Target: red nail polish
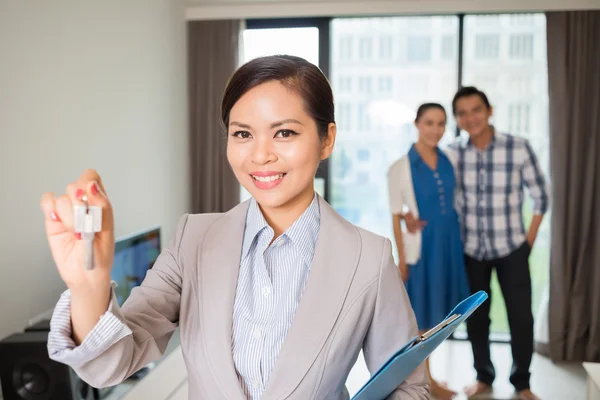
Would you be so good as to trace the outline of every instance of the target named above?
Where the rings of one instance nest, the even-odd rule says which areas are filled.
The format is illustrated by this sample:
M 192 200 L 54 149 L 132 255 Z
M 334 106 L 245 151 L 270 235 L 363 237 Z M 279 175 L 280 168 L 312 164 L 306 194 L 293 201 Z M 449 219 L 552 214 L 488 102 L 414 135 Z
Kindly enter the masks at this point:
M 79 240 L 81 240 L 81 233 L 75 233 L 75 237 Z
M 92 195 L 97 196 L 99 192 L 98 184 L 96 183 L 94 183 L 91 187 L 90 192 L 91 190 Z
M 50 213 L 50 217 L 53 221 L 58 222 L 60 220 L 56 212 L 55 211 L 51 211 Z
M 77 199 L 81 198 L 84 194 L 85 193 L 84 190 L 80 189 L 79 188 L 76 192 L 76 197 Z

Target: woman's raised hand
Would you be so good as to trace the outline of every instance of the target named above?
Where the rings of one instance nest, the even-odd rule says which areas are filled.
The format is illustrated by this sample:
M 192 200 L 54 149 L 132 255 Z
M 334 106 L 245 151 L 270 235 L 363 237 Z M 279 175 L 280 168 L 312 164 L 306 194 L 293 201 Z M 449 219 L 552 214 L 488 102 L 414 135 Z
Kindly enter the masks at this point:
M 45 217 L 45 229 L 52 255 L 61 277 L 69 289 L 76 289 L 80 291 L 91 290 L 110 285 L 110 272 L 114 258 L 114 221 L 112 207 L 103 187 L 100 176 L 93 170 L 86 170 L 78 180 L 67 185 L 66 193 L 57 197 L 52 193 L 45 193 L 41 200 L 41 207 Z M 94 268 L 88 271 L 85 267 L 86 245 L 81 238 L 81 234 L 75 232 L 74 223 L 74 214 L 75 206 L 84 205 L 82 199 L 85 195 L 87 199 L 87 205 L 92 206 L 99 206 L 102 210 L 102 222 L 101 231 L 96 233 L 93 242 L 93 260 Z

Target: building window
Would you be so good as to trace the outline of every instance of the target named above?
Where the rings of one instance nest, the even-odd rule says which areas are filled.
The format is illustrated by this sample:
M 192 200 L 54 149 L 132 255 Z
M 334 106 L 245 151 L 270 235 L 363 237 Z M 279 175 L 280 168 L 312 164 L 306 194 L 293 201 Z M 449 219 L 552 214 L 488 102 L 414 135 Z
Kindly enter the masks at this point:
M 499 39 L 498 35 L 490 34 L 480 34 L 475 37 L 475 57 L 478 59 L 497 59 L 499 56 Z
M 445 60 L 449 60 L 453 61 L 455 58 L 456 39 L 455 35 L 443 35 L 441 42 L 441 57 Z
M 337 111 L 337 122 L 341 129 L 345 131 L 350 130 L 352 126 L 352 105 L 347 103 L 341 103 L 336 107 Z
M 356 183 L 359 185 L 365 185 L 369 183 L 369 174 L 370 173 L 361 171 L 362 172 L 357 172 L 356 177 Z
M 425 62 L 431 59 L 431 36 L 409 36 L 407 42 L 407 60 L 414 62 Z
M 344 60 L 348 60 L 352 59 L 352 50 L 353 42 L 351 37 L 343 37 L 340 39 L 339 46 L 339 51 L 340 59 Z
M 520 34 L 518 35 L 513 35 L 510 37 L 509 48 L 509 55 L 511 59 L 533 59 L 533 35 L 529 34 Z
M 509 124 L 509 128 L 511 133 L 527 136 L 530 132 L 530 120 L 531 108 L 530 104 L 517 103 L 515 104 L 510 104 L 508 112 Z
M 359 77 L 358 86 L 358 91 L 361 93 L 371 93 L 372 89 L 371 85 L 372 77 L 368 76 L 366 77 L 362 76 L 364 77 Z
M 342 92 L 351 92 L 352 90 L 352 77 L 346 76 L 344 76 L 339 78 L 339 91 Z
M 365 132 L 370 130 L 370 118 L 368 114 L 367 104 L 362 103 L 358 105 L 357 116 L 357 128 L 359 132 Z
M 379 39 L 379 55 L 380 59 L 384 60 L 388 60 L 393 58 L 393 38 L 391 37 L 382 37 L 380 38 Z
M 392 93 L 393 81 L 392 77 L 388 76 L 381 76 L 383 77 L 379 77 L 378 86 L 379 92 L 382 93 L 388 93 L 386 94 Z
M 369 161 L 370 155 L 370 153 L 368 149 L 359 149 L 357 153 L 357 157 L 358 161 L 365 162 Z
M 361 38 L 359 41 L 359 59 L 362 60 L 368 60 L 372 58 L 372 39 L 370 38 Z

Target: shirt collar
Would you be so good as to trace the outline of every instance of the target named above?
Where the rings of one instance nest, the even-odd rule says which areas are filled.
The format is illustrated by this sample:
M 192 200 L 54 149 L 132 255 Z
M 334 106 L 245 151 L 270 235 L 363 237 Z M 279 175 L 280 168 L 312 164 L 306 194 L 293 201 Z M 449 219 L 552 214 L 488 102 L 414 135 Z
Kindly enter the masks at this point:
M 304 212 L 282 235 L 289 239 L 304 259 L 307 266 L 311 265 L 320 227 L 320 211 L 317 194 L 315 194 L 311 203 Z M 258 235 L 266 229 L 271 229 L 267 223 L 256 201 L 252 197 L 248 210 L 246 218 L 246 227 L 244 235 L 242 251 L 242 258 L 247 257 L 251 247 Z
M 246 257 L 257 235 L 266 228 L 268 228 L 268 225 L 257 203 L 253 197 L 250 202 L 246 217 L 246 222 L 242 250 L 242 259 Z
M 480 150 L 478 149 L 476 150 L 483 151 L 484 151 L 492 149 L 497 142 L 498 142 L 499 136 L 494 126 L 490 125 L 493 135 L 492 134 L 492 139 L 485 148 Z M 468 137 L 466 141 L 466 147 L 471 148 L 475 148 L 475 147 L 472 143 L 470 137 Z
M 408 157 L 411 164 L 416 164 L 421 163 L 423 162 L 422 158 L 416 149 L 416 148 L 415 144 L 413 144 L 410 149 L 408 153 Z M 440 156 L 446 158 L 445 154 L 441 151 L 439 147 L 435 147 L 438 155 L 438 160 Z
M 416 147 L 414 143 L 409 150 L 408 154 L 408 158 L 411 164 L 415 164 L 421 161 L 421 157 L 416 149 Z
M 317 196 L 315 195 L 311 203 L 302 215 L 288 229 L 284 234 L 289 238 L 298 251 L 302 256 L 307 266 L 311 265 L 318 236 L 320 227 L 320 210 Z

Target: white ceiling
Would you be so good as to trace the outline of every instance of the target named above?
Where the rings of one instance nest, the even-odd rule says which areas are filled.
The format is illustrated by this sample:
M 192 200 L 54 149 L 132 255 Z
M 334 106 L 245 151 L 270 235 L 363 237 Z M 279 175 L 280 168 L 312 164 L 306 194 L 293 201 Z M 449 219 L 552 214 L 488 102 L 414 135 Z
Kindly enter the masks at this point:
M 600 9 L 600 0 L 187 0 L 188 4 L 187 13 L 187 19 L 220 19 L 243 18 L 296 17 L 321 16 L 347 16 L 424 13 L 430 14 L 469 12 L 543 11 L 573 9 Z
M 220 5 L 243 4 L 262 4 L 269 3 L 267 4 L 288 3 L 317 3 L 340 2 L 363 2 L 366 0 L 329 0 L 325 1 L 321 0 L 188 0 L 187 3 L 191 5 L 197 5 L 195 4 L 206 5 Z M 420 1 L 418 0 L 399 0 L 402 1 Z

